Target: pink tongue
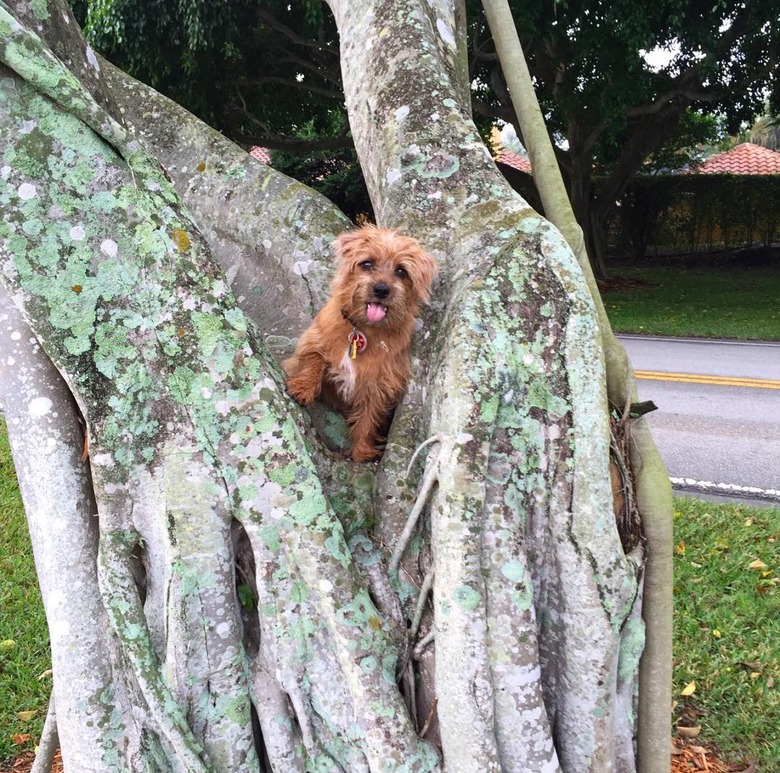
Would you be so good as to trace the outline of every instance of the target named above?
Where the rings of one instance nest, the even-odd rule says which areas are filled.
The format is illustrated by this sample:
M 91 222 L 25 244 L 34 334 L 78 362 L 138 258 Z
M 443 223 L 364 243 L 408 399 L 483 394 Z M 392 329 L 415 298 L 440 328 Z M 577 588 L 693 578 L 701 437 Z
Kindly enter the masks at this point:
M 366 317 L 371 322 L 378 322 L 385 318 L 386 312 L 385 308 L 381 305 L 376 303 L 369 303 L 367 306 Z

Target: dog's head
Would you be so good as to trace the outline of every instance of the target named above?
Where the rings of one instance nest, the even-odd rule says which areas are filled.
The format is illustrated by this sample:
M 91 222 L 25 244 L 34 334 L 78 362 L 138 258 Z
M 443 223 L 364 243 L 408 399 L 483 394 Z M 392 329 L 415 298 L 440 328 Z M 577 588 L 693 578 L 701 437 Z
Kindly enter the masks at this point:
M 371 225 L 342 234 L 334 242 L 334 249 L 337 260 L 337 273 L 333 285 L 334 295 L 338 296 L 343 311 L 354 324 L 382 327 L 389 331 L 403 326 L 419 312 L 420 304 L 429 301 L 431 284 L 437 271 L 435 260 L 426 253 L 415 239 Z

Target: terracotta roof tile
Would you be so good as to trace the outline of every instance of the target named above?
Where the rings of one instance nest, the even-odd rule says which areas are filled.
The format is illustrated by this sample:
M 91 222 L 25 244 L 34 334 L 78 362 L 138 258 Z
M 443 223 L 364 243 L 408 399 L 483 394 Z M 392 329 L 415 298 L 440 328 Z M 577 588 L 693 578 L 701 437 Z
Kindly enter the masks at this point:
M 266 148 L 258 146 L 251 147 L 249 152 L 252 157 L 265 164 L 270 164 L 270 151 Z
M 495 158 L 495 161 L 518 170 L 527 174 L 531 174 L 532 172 L 530 162 L 527 157 L 505 150 L 500 150 Z
M 729 150 L 710 157 L 699 167 L 695 171 L 699 173 L 708 174 L 766 175 L 775 175 L 780 174 L 780 153 L 771 150 L 752 143 L 742 143 Z

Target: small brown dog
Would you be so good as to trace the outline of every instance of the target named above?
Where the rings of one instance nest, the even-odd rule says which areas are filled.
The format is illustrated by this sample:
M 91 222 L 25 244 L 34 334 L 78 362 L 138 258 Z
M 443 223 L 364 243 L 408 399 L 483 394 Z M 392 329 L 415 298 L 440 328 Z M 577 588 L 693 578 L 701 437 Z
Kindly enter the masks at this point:
M 341 235 L 333 243 L 337 264 L 337 273 L 333 282 L 331 297 L 300 338 L 293 356 L 284 362 L 288 393 L 302 405 L 310 405 L 319 396 L 344 414 L 350 426 L 351 456 L 356 462 L 374 459 L 380 452 L 376 444 L 383 423 L 402 394 L 410 372 L 409 351 L 416 318 L 422 303 L 428 302 L 431 284 L 437 270 L 435 260 L 424 252 L 416 240 L 370 225 Z

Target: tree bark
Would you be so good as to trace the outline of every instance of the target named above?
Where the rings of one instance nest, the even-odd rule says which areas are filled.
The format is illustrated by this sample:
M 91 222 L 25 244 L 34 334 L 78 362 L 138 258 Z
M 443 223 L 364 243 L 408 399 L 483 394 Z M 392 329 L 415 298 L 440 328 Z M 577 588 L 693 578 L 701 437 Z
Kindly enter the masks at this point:
M 121 112 L 122 119 L 134 135 L 163 166 L 228 279 L 241 309 L 254 321 L 265 342 L 279 358 L 290 355 L 297 332 L 303 329 L 325 299 L 333 267 L 329 246 L 333 238 L 351 225 L 344 215 L 325 197 L 252 158 L 248 153 L 177 104 L 101 59 L 102 78 Z
M 561 236 L 503 182 L 468 115 L 453 4 L 412 1 L 334 2 L 352 130 L 380 222 L 417 235 L 442 264 L 442 278 L 417 334 L 413 375 L 379 466 L 351 464 L 327 450 L 303 414 L 283 393 L 278 367 L 245 318 L 226 281 L 240 275 L 234 245 L 251 245 L 258 232 L 240 231 L 242 213 L 257 217 L 272 243 L 255 253 L 267 278 L 256 281 L 248 267 L 244 287 L 259 283 L 272 296 L 300 297 L 302 274 L 283 255 L 284 239 L 297 238 L 302 259 L 319 263 L 337 215 L 306 231 L 311 194 L 230 157 L 222 147 L 193 166 L 175 159 L 180 140 L 165 145 L 145 130 L 144 141 L 166 156 L 176 184 L 187 187 L 203 236 L 154 160 L 20 18 L 2 7 L 0 138 L 12 151 L 0 175 L 2 283 L 34 334 L 15 338 L 62 373 L 88 428 L 90 477 L 66 485 L 95 497 L 86 514 L 62 496 L 68 527 L 98 523 L 87 560 L 68 580 L 101 619 L 90 651 L 65 664 L 99 681 L 92 692 L 106 717 L 92 726 L 87 752 L 75 748 L 86 717 L 63 712 L 55 678 L 55 702 L 67 771 L 403 770 L 626 771 L 634 769 L 634 710 L 642 637 L 642 551 L 623 554 L 612 514 L 605 381 L 596 313 L 580 268 Z M 71 451 L 66 468 L 83 472 L 80 437 L 71 436 L 38 463 L 55 466 L 65 446 Z M 3 370 L 4 393 L 20 393 L 19 415 L 34 417 L 37 393 L 21 391 Z M 23 494 L 40 467 L 17 457 Z M 8 425 L 15 449 L 22 448 L 29 423 Z M 278 191 L 251 210 L 252 184 Z M 262 325 L 277 325 L 262 299 L 253 313 Z M 44 591 L 51 626 L 56 620 L 56 588 Z M 231 180 L 241 194 L 237 214 L 226 204 Z M 32 527 L 43 510 L 25 493 Z M 276 332 L 283 337 L 297 321 L 295 309 Z M 44 410 L 45 421 L 76 414 Z M 209 189 L 221 203 L 206 205 Z
M 671 704 L 672 654 L 672 513 L 670 484 L 658 451 L 651 438 L 644 417 L 622 426 L 631 428 L 630 457 L 620 462 L 634 466 L 632 478 L 635 488 L 631 495 L 639 504 L 648 552 L 644 582 L 643 619 L 649 622 L 641 665 L 641 682 L 637 731 L 638 769 L 646 773 L 666 773 L 670 763 L 671 745 L 667 712 Z M 558 226 L 578 259 L 596 308 L 607 370 L 607 390 L 610 403 L 623 409 L 637 399 L 633 370 L 624 349 L 613 333 L 591 267 L 588 251 L 566 190 L 536 97 L 508 3 L 504 0 L 482 0 L 502 67 L 513 95 L 513 103 L 532 162 L 534 177 L 547 217 Z M 603 224 L 596 222 L 598 215 L 591 207 L 590 195 L 580 190 L 580 221 L 589 223 L 588 233 L 595 239 L 604 232 Z M 590 254 L 604 257 L 603 244 L 594 248 Z M 579 175 L 576 180 L 590 182 L 589 175 Z
M 576 442 L 580 432 L 604 439 L 605 398 L 594 313 L 581 272 L 558 234 L 506 186 L 479 142 L 466 106 L 457 102 L 457 70 L 445 45 L 454 22 L 446 4 L 372 2 L 355 6 L 332 0 L 342 42 L 344 78 L 351 128 L 379 221 L 417 234 L 445 263 L 439 302 L 447 304 L 443 326 L 433 338 L 435 372 L 417 374 L 395 422 L 404 441 L 386 452 L 378 486 L 390 503 L 405 499 L 392 482 L 408 460 L 411 416 L 431 416 L 418 438 L 438 437 L 440 449 L 427 469 L 438 481 L 431 517 L 437 708 L 445 762 L 452 769 L 536 770 L 559 765 L 568 770 L 632 769 L 633 755 L 629 715 L 618 733 L 616 666 L 622 628 L 635 654 L 642 626 L 626 625 L 637 597 L 639 556 L 624 557 L 615 543 L 603 448 Z M 592 570 L 611 562 L 616 619 L 604 616 Z M 506 641 L 499 633 L 518 613 L 520 586 L 535 600 Z M 380 527 L 384 535 L 399 529 L 404 516 L 386 505 Z M 570 613 L 563 628 L 582 632 L 571 638 L 545 619 L 551 607 Z M 535 439 L 521 451 L 521 474 L 511 450 L 519 437 Z M 567 568 L 566 577 L 552 572 L 548 550 Z M 588 704 L 597 694 L 605 712 L 596 721 Z M 533 395 L 548 394 L 559 410 L 535 402 Z M 458 437 L 480 444 L 472 451 L 458 450 Z M 406 19 L 405 36 L 391 34 L 397 18 Z M 510 641 L 521 639 L 532 645 L 514 653 Z M 459 592 L 470 598 L 468 613 L 460 611 Z M 536 497 L 532 480 L 545 481 L 543 496 Z M 511 588 L 503 583 L 515 573 L 524 580 Z M 551 724 L 538 723 L 541 704 Z M 585 654 L 582 641 L 598 643 Z M 577 562 L 588 554 L 591 568 Z M 412 585 L 422 580 L 410 570 Z M 495 412 L 484 410 L 495 399 Z M 402 85 L 414 81 L 414 92 Z

